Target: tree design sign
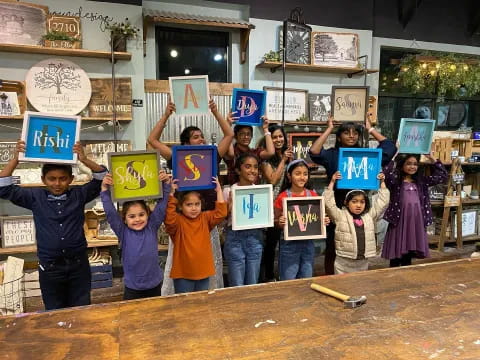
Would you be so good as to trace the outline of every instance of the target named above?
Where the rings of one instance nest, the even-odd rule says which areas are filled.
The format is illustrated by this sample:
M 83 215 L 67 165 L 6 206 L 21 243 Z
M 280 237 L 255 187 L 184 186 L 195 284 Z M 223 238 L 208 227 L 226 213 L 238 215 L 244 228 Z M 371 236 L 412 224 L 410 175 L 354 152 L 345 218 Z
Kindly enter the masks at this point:
M 305 240 L 326 238 L 326 230 L 324 221 L 325 215 L 325 211 L 324 198 L 321 196 L 315 196 L 311 197 L 288 197 L 283 199 L 283 214 L 286 220 L 284 228 L 284 240 Z
M 208 75 L 201 75 L 199 76 L 189 76 L 169 77 L 170 93 L 170 97 L 176 106 L 176 115 L 201 115 L 210 113 L 208 105 L 210 97 L 209 94 L 209 84 Z
M 237 124 L 242 124 L 254 126 L 262 126 L 262 117 L 264 114 L 265 109 L 266 93 L 265 91 L 252 90 L 246 89 L 234 88 L 232 95 L 232 112 L 235 112 L 235 116 L 239 118 Z
M 379 188 L 379 181 L 377 177 L 381 170 L 382 149 L 354 148 L 339 148 L 339 160 L 338 169 L 342 175 L 341 179 L 337 181 L 337 188 L 342 189 L 354 189 L 375 190 Z
M 332 89 L 332 97 L 331 95 L 332 103 L 331 110 L 334 121 L 341 122 L 364 122 L 366 119 L 367 110 L 369 105 L 369 86 L 333 86 Z
M 435 120 L 427 119 L 420 119 L 402 118 L 400 126 L 398 139 L 400 144 L 399 149 L 399 153 L 422 154 L 426 154 L 430 153 L 434 128 L 435 128 Z
M 259 228 L 272 227 L 274 218 L 273 211 L 273 188 L 271 184 L 262 185 L 242 186 L 234 185 L 231 187 L 232 207 L 232 230 L 238 230 L 252 229 Z
M 343 67 L 358 68 L 358 34 L 349 33 L 312 32 L 312 61 L 313 65 L 337 67 Z
M 163 198 L 161 180 L 158 179 L 160 167 L 160 156 L 157 151 L 133 151 L 131 152 L 108 153 L 108 166 L 113 178 L 113 185 L 111 193 L 113 201 L 126 201 Z
M 211 178 L 217 176 L 217 147 L 210 145 L 189 145 L 185 146 L 172 146 L 172 153 L 173 177 L 178 180 L 178 191 L 212 189 L 216 187 Z
M 27 92 L 27 98 L 36 110 L 49 113 L 53 113 L 69 115 L 76 115 L 86 107 L 90 99 L 92 91 L 90 81 L 84 70 L 72 62 L 62 59 L 47 59 L 38 63 L 31 68 L 27 74 L 26 78 Z

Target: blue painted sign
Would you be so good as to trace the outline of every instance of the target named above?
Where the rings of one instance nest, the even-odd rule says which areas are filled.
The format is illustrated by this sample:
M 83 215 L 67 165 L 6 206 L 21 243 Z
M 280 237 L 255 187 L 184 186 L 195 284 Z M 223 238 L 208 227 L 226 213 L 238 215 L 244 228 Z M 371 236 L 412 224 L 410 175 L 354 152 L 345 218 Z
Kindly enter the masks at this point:
M 235 88 L 234 87 L 232 97 L 232 112 L 235 112 L 234 116 L 239 118 L 237 123 L 254 126 L 261 126 L 263 121 L 262 118 L 265 110 L 266 92 L 263 91 Z
M 431 150 L 431 146 L 435 124 L 435 120 L 427 119 L 422 119 L 402 118 L 400 126 L 398 139 L 400 144 L 399 149 L 399 153 L 422 154 L 428 154 Z
M 271 184 L 266 185 L 242 186 L 235 185 L 231 187 L 232 205 L 232 230 L 239 230 L 272 227 L 273 225 L 273 188 Z
M 343 178 L 337 181 L 337 188 L 342 189 L 356 189 L 373 190 L 378 189 L 380 183 L 377 177 L 382 170 L 381 165 L 382 153 L 382 149 L 352 148 L 339 148 L 339 159 L 338 168 Z

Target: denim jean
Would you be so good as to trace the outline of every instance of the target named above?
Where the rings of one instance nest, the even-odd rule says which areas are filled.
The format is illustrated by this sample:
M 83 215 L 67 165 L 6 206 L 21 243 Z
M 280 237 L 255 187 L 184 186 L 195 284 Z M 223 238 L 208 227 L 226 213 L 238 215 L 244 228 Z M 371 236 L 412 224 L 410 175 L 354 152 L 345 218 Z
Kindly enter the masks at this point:
M 313 275 L 313 271 L 315 251 L 313 240 L 289 240 L 287 241 L 282 238 L 280 241 L 279 252 L 279 270 L 280 280 L 288 280 L 312 277 Z
M 197 280 L 193 280 L 181 278 L 173 279 L 175 291 L 175 294 L 191 292 L 200 291 L 209 289 L 209 279 L 208 277 L 206 278 Z
M 76 306 L 89 305 L 91 301 L 90 295 L 91 287 L 91 272 L 87 254 L 86 252 L 75 257 L 63 258 L 56 259 L 55 261 L 41 262 L 39 265 L 39 279 L 43 302 L 46 310 L 50 310 Z
M 224 254 L 228 267 L 229 286 L 238 286 L 258 283 L 263 247 L 263 233 L 262 229 L 237 230 L 235 231 L 228 227 L 226 239 L 224 246 Z

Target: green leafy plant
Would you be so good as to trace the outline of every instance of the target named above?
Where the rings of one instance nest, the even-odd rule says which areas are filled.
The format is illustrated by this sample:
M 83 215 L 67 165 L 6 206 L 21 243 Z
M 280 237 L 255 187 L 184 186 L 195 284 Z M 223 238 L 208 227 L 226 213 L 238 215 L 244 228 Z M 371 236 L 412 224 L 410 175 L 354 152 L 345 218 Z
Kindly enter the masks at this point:
M 117 36 L 122 36 L 128 39 L 132 38 L 136 38 L 137 34 L 139 33 L 140 29 L 132 25 L 128 18 L 125 18 L 125 21 L 120 23 L 121 22 L 114 22 L 106 26 L 106 29 L 111 32 L 114 37 Z
M 61 40 L 73 42 L 79 41 L 80 40 L 76 38 L 71 36 L 64 32 L 52 30 L 53 31 L 50 31 L 46 34 L 42 36 L 42 39 L 45 40 L 53 41 L 57 40 Z
M 283 61 L 281 59 L 280 51 L 274 51 L 272 50 L 267 53 L 266 52 L 263 56 L 264 61 L 279 62 Z

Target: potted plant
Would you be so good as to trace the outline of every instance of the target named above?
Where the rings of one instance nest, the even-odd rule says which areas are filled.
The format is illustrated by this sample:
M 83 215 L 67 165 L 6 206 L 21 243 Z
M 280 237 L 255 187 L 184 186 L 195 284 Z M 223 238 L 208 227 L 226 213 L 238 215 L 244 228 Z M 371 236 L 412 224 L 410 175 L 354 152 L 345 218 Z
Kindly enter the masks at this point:
M 129 39 L 136 38 L 136 37 L 140 30 L 136 27 L 132 25 L 128 18 L 125 18 L 125 21 L 120 23 L 119 22 L 115 22 L 108 25 L 106 27 L 107 30 L 110 31 L 111 39 L 111 45 L 113 42 L 113 47 L 114 51 L 126 52 L 126 40 Z
M 43 41 L 45 47 L 60 48 L 73 48 L 75 49 L 80 48 L 80 40 L 76 38 L 71 36 L 64 32 L 52 30 L 47 33 L 47 34 L 42 36 Z

